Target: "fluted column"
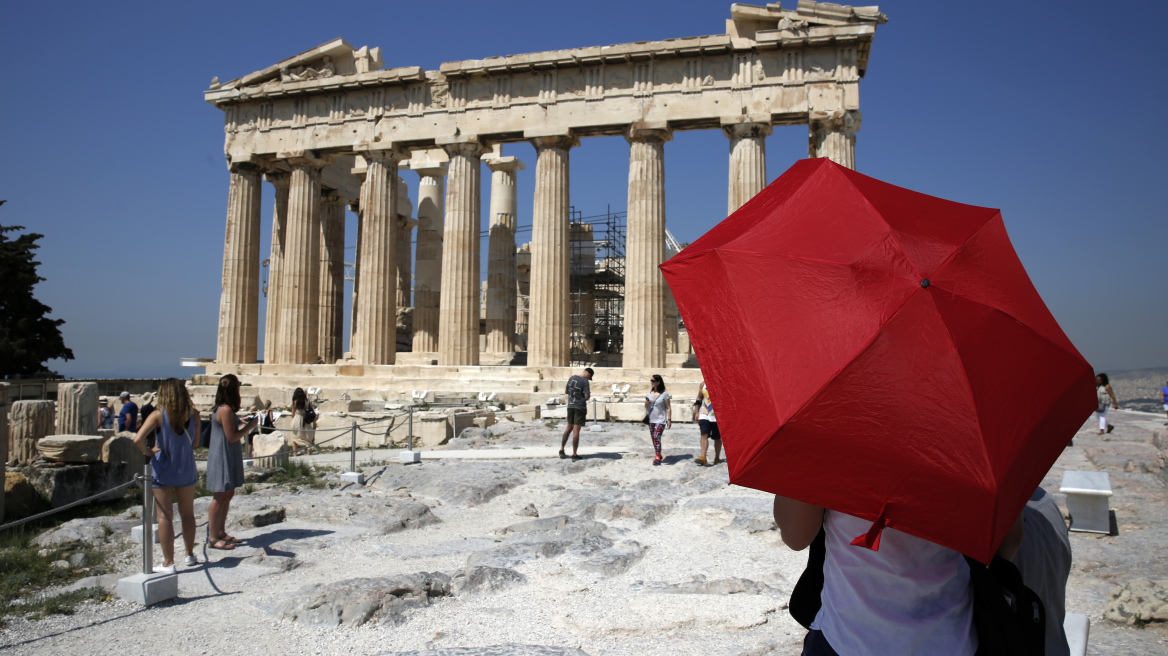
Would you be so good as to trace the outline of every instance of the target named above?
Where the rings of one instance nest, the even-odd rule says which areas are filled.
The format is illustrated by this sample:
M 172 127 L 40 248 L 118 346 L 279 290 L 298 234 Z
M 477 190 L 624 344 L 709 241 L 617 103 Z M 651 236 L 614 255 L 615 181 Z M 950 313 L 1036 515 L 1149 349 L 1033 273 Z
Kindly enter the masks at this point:
M 328 162 L 309 156 L 302 156 L 287 160 L 291 169 L 285 249 L 282 265 L 282 288 L 280 292 L 279 362 L 283 364 L 316 363 L 320 355 L 319 344 L 319 308 L 320 272 L 321 170 Z
M 480 158 L 484 147 L 474 139 L 457 138 L 442 144 L 450 158 L 446 191 L 440 300 L 438 365 L 479 365 L 480 226 Z
M 537 151 L 536 177 L 533 212 L 533 229 L 531 247 L 531 272 L 528 332 L 528 366 L 568 366 L 570 362 L 569 213 L 569 149 L 579 143 L 573 136 L 544 136 L 531 139 Z
M 287 211 L 290 177 L 290 173 L 277 171 L 265 174 L 265 179 L 273 186 L 275 199 L 272 225 L 271 244 L 268 269 L 268 281 L 265 329 L 264 360 L 265 364 L 279 363 L 279 328 L 281 317 L 279 305 L 280 291 L 283 286 L 283 263 L 285 237 L 287 222 Z
M 99 417 L 98 384 L 91 382 L 58 383 L 57 410 L 57 433 L 65 435 L 98 435 Z
M 766 171 L 765 138 L 772 133 L 771 124 L 754 122 L 723 124 L 723 131 L 730 140 L 729 177 L 728 194 L 728 214 L 732 213 L 765 188 L 766 184 Z
M 489 252 L 486 317 L 487 351 L 508 353 L 515 351 L 516 294 L 516 251 L 515 234 L 517 226 L 517 196 L 516 177 L 517 171 L 525 169 L 523 163 L 515 157 L 497 157 L 486 161 L 492 173 L 492 181 L 490 207 Z
M 343 299 L 344 277 L 344 213 L 345 201 L 334 192 L 324 193 L 322 199 L 320 259 L 319 343 L 320 357 L 327 364 L 332 364 L 343 357 Z
M 418 218 L 414 294 L 412 352 L 434 353 L 438 351 L 438 339 L 443 246 L 444 216 L 444 178 L 446 174 L 446 164 L 437 164 L 413 169 L 420 177 L 417 214 Z
M 413 230 L 418 221 L 406 215 L 399 214 L 397 224 L 397 287 L 396 302 L 398 308 L 411 307 L 413 282 L 412 278 L 413 268 L 412 262 Z
M 665 259 L 664 143 L 672 138 L 670 130 L 660 128 L 646 128 L 635 125 L 625 133 L 630 146 L 625 285 L 623 344 L 623 368 L 659 368 L 665 366 L 665 281 L 658 267 Z
M 837 112 L 823 117 L 812 116 L 809 127 L 809 153 L 811 157 L 825 157 L 845 167 L 855 169 L 855 151 L 856 133 L 861 128 L 862 117 L 860 112 L 855 110 Z
M 357 360 L 364 364 L 394 364 L 396 355 L 396 287 L 397 275 L 396 254 L 398 188 L 397 181 L 398 162 L 406 155 L 395 148 L 361 153 L 367 161 L 367 168 L 362 215 L 362 238 L 359 277 L 361 282 L 358 300 Z
M 240 163 L 231 166 L 229 195 L 222 275 L 222 286 L 217 349 L 217 361 L 221 363 L 254 363 L 257 359 L 259 284 L 260 200 L 260 171 L 254 164 Z
M 359 292 L 363 223 L 363 210 L 361 206 L 364 201 L 365 191 L 364 174 L 362 180 L 360 195 L 362 199 L 357 203 L 350 204 L 350 209 L 357 215 L 356 243 L 354 259 L 354 268 L 350 316 L 350 340 L 349 351 L 354 357 L 358 353 L 357 336 L 358 296 Z
M 38 458 L 37 444 L 44 437 L 56 434 L 54 429 L 55 405 L 54 401 L 31 400 L 27 401 L 17 401 L 11 404 L 9 414 L 9 462 L 21 465 L 30 464 Z

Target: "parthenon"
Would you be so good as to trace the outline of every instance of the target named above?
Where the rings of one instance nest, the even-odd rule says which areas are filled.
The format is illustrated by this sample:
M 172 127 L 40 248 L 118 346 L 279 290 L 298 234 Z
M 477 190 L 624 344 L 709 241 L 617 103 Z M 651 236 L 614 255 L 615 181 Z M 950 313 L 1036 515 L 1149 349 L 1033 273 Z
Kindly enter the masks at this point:
M 623 369 L 667 367 L 666 326 L 668 291 L 658 268 L 667 255 L 663 160 L 674 131 L 721 129 L 729 140 L 727 211 L 731 213 L 766 185 L 765 139 L 776 126 L 809 126 L 809 154 L 853 167 L 856 134 L 861 124 L 858 88 L 877 26 L 887 19 L 875 8 L 800 1 L 796 8 L 732 4 L 724 34 L 447 62 L 434 71 L 414 66 L 385 68 L 380 48 L 355 48 L 339 38 L 264 69 L 205 90 L 205 100 L 223 110 L 230 182 L 216 363 L 208 371 L 290 375 L 292 365 L 328 365 L 333 375 L 370 375 L 363 367 L 401 364 L 467 368 L 498 360 L 494 356 L 516 350 L 516 173 L 525 163 L 502 155 L 501 144 L 530 143 L 536 151 L 525 358 L 528 368 L 569 366 L 570 151 L 588 137 L 622 135 L 629 144 Z M 275 187 L 264 349 L 259 365 L 261 181 Z M 342 353 L 344 213 L 347 204 L 358 216 L 349 359 Z M 485 339 L 480 342 L 480 205 L 482 161 L 491 172 Z M 413 307 L 411 353 L 398 353 L 397 316 L 400 305 Z M 419 175 L 415 218 L 400 173 L 407 169 Z

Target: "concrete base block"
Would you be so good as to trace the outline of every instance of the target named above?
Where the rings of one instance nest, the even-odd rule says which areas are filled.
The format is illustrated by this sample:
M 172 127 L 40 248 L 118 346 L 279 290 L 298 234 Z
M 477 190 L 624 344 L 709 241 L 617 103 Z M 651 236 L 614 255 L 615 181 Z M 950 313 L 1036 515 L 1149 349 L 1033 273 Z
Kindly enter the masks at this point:
M 143 529 L 142 525 L 136 525 L 131 528 L 131 541 L 137 544 L 142 544 L 142 535 Z M 159 544 L 158 529 L 158 524 L 154 523 L 152 530 L 153 544 Z
M 354 483 L 360 485 L 365 485 L 365 480 L 363 472 L 345 472 L 340 475 L 341 483 Z
M 594 423 L 587 426 L 590 432 L 603 432 L 603 427 L 598 424 Z
M 138 574 L 118 580 L 117 591 L 120 598 L 147 606 L 176 598 L 178 594 L 178 579 L 177 574 Z
M 400 461 L 404 464 L 416 464 L 421 462 L 421 453 L 416 451 L 403 451 L 400 455 Z

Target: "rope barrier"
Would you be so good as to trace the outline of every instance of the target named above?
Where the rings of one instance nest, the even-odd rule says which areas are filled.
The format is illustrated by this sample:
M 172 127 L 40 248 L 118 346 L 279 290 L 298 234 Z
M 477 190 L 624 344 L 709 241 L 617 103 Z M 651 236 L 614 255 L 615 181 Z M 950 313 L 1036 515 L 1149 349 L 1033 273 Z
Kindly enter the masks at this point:
M 137 485 L 142 478 L 142 475 L 135 475 L 133 479 L 127 482 L 95 495 L 78 500 L 57 508 L 9 523 L 0 526 L 1 531 L 27 523 L 41 518 L 46 517 L 89 502 L 108 495 L 113 492 L 124 489 L 132 485 Z

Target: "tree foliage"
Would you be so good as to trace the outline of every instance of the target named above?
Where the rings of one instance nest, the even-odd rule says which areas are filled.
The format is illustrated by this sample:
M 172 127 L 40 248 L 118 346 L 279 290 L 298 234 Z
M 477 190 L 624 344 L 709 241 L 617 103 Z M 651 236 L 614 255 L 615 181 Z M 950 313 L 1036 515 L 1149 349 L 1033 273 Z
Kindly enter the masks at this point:
M 24 230 L 23 226 L 0 226 L 0 378 L 17 376 L 56 375 L 45 367 L 46 361 L 54 359 L 72 360 L 75 356 L 65 344 L 59 327 L 65 323 L 62 319 L 49 319 L 50 308 L 34 298 L 34 286 L 44 280 L 36 274 L 39 262 L 34 259 L 34 251 L 40 247 L 36 242 L 44 236 L 36 233 L 21 234 L 10 240 L 9 234 Z

